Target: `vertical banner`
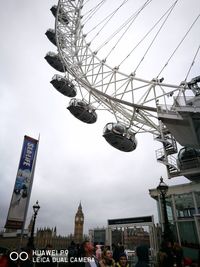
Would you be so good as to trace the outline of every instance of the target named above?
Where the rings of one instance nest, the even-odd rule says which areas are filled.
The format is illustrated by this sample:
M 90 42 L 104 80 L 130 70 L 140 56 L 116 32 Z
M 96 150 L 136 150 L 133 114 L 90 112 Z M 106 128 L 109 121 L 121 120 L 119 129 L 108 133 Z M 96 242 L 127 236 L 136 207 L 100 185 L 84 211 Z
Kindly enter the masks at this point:
M 18 169 L 13 192 L 9 209 L 6 223 L 5 228 L 16 229 L 23 229 L 26 218 L 31 192 L 34 174 L 35 165 L 36 161 L 38 145 L 39 141 L 28 136 L 24 136 L 24 140 Z

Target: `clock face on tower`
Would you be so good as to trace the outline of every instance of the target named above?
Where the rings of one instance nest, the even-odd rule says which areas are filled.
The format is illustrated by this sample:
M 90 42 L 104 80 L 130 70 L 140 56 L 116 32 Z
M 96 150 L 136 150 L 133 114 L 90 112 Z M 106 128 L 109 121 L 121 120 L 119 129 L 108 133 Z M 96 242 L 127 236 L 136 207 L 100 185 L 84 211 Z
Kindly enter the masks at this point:
M 78 222 L 83 223 L 84 220 L 83 217 L 78 217 L 78 216 L 75 218 L 75 222 Z

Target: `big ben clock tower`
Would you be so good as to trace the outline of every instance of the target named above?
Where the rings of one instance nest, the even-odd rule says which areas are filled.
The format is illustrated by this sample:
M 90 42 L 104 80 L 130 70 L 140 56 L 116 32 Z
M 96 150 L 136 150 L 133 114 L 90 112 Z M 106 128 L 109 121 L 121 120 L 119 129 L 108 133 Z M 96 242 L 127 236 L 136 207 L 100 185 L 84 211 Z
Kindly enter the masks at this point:
M 78 209 L 78 210 L 75 216 L 75 221 L 74 236 L 75 242 L 80 244 L 81 242 L 82 244 L 83 238 L 83 231 L 84 219 L 84 215 L 82 211 L 82 206 L 80 202 Z

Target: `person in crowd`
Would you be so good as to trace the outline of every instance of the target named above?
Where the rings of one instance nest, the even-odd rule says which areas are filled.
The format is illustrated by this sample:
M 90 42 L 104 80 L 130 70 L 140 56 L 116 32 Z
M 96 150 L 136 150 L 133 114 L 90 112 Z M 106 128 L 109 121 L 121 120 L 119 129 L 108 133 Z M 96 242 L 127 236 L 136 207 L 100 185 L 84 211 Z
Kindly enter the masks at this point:
M 100 261 L 102 256 L 102 254 L 101 245 L 97 244 L 95 247 L 96 249 L 95 254 L 98 260 Z
M 136 267 L 147 267 L 149 266 L 148 262 L 149 264 L 149 250 L 147 246 L 145 245 L 141 245 L 136 248 L 136 253 L 138 260 L 135 266 Z
M 94 250 L 94 246 L 92 242 L 88 241 L 84 241 L 81 246 L 81 257 L 85 258 L 84 259 L 84 262 L 78 264 L 80 265 L 77 266 L 82 267 L 100 267 L 99 261 L 98 260 L 94 254 L 95 253 Z M 86 259 L 86 263 L 85 261 Z
M 7 253 L 0 253 L 0 267 L 9 267 L 9 259 Z
M 171 241 L 165 240 L 161 243 L 161 247 L 160 250 L 158 254 L 158 266 L 161 267 L 171 267 L 173 266 L 175 261 L 172 245 Z
M 192 259 L 188 257 L 185 257 L 183 261 L 183 266 L 186 267 L 191 267 L 192 265 Z
M 115 267 L 129 267 L 129 265 L 126 253 L 121 253 L 119 256 L 119 260 L 118 261 L 115 265 Z
M 69 266 L 73 266 L 73 267 L 77 264 L 75 262 L 71 261 L 72 258 L 77 257 L 79 252 L 78 253 L 78 248 L 74 241 L 71 241 L 71 243 L 69 247 L 68 248 L 68 256 Z
M 113 251 L 113 258 L 115 261 L 116 262 L 120 261 L 119 260 L 119 255 L 123 253 L 124 253 L 124 247 L 120 241 L 117 246 L 114 244 L 112 245 Z
M 200 267 L 200 249 L 199 247 L 198 254 L 198 259 L 197 266 Z
M 22 267 L 32 267 L 34 266 L 32 258 L 32 249 L 30 247 L 26 247 L 21 250 L 25 252 L 28 254 L 28 258 L 25 260 L 20 260 L 19 262 L 19 266 Z
M 178 267 L 182 267 L 183 265 L 183 250 L 181 246 L 180 246 L 178 242 L 175 242 L 173 246 L 173 251 L 175 259 L 176 265 Z
M 51 255 L 46 255 L 48 254 L 41 256 L 41 258 L 40 262 L 36 263 L 36 267 L 55 267 L 56 265 L 57 264 L 53 262 L 52 259 Z M 52 250 L 52 246 L 51 244 L 47 244 L 45 248 L 45 252 L 46 251 Z
M 99 263 L 100 263 L 100 267 L 115 267 L 115 262 L 113 258 L 113 256 L 111 250 L 109 250 L 108 248 L 104 250 L 102 254 L 102 258 Z

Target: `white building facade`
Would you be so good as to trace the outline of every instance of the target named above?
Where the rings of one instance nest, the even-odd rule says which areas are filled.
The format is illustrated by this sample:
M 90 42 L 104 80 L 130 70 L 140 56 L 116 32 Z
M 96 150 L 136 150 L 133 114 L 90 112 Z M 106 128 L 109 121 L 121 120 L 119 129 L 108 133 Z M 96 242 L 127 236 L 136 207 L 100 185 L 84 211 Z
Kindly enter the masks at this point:
M 194 182 L 190 182 L 192 183 L 183 184 L 169 187 L 166 197 L 166 202 L 168 219 L 175 237 L 175 241 L 179 242 L 185 250 L 190 252 L 188 253 L 194 258 L 198 258 L 198 252 L 200 248 L 200 183 Z M 164 218 L 163 214 L 162 203 L 159 193 L 156 189 L 150 189 L 149 192 L 151 197 L 157 201 L 159 220 L 162 230 L 164 229 Z

